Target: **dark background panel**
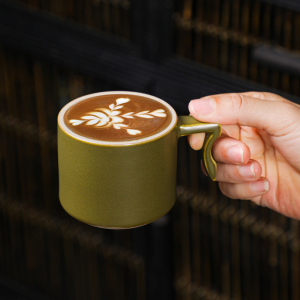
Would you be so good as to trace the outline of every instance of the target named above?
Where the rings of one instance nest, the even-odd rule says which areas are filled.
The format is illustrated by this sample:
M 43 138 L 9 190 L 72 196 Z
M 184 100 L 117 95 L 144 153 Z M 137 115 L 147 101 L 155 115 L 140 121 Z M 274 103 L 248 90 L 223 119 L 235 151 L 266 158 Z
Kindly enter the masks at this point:
M 71 100 L 86 94 L 110 90 L 129 90 L 149 93 L 166 100 L 181 114 L 188 114 L 187 106 L 190 100 L 211 94 L 250 91 L 267 91 L 279 94 L 299 104 L 299 86 L 300 14 L 298 1 L 214 0 L 86 0 L 32 0 L 8 1 L 0 0 L 0 159 L 0 298 L 6 299 L 139 299 L 191 299 L 223 300 L 228 299 L 247 299 L 300 300 L 299 222 L 248 202 L 228 199 L 219 192 L 217 185 L 202 174 L 200 167 L 201 151 L 196 152 L 189 147 L 185 138 L 178 140 L 177 202 L 169 214 L 156 222 L 137 229 L 116 231 L 93 228 L 74 220 L 64 212 L 59 204 L 56 141 L 56 118 L 60 108 Z

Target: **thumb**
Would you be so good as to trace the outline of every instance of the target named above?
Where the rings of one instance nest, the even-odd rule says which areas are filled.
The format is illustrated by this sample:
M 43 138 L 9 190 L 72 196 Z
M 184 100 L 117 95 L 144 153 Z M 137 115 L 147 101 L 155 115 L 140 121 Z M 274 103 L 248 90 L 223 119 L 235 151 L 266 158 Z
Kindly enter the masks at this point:
M 243 126 L 248 126 L 264 130 L 268 133 L 275 136 L 284 135 L 291 131 L 291 126 L 294 127 L 300 120 L 299 116 L 300 108 L 290 101 L 274 101 L 258 99 L 242 94 L 221 94 L 194 100 L 189 103 L 189 109 L 192 116 L 197 119 L 204 122 L 210 122 L 219 123 L 223 125 L 233 125 L 237 124 Z

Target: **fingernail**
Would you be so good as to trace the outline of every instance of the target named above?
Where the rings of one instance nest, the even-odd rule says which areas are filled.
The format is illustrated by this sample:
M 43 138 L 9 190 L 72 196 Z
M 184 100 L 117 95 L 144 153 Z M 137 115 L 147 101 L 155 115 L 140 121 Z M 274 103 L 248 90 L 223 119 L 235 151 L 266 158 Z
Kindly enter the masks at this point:
M 227 150 L 227 157 L 234 163 L 244 163 L 243 150 L 242 146 L 236 145 Z
M 241 176 L 245 178 L 255 178 L 254 163 L 250 163 L 250 166 L 249 164 L 241 166 L 240 165 L 238 170 Z
M 210 115 L 215 109 L 216 103 L 214 99 L 212 98 L 201 98 L 203 99 L 196 100 L 192 100 L 189 104 L 189 109 L 192 114 L 199 115 Z
M 268 180 L 264 179 L 249 183 L 249 187 L 252 192 L 257 193 L 261 193 L 269 191 L 269 184 Z

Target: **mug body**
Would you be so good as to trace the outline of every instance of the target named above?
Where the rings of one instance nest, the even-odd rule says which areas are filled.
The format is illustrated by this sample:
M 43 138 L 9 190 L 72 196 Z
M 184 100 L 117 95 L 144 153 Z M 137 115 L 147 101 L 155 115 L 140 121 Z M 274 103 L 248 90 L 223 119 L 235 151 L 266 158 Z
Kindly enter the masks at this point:
M 154 138 L 143 139 L 134 143 L 109 145 L 81 139 L 67 131 L 59 120 L 58 125 L 58 152 L 59 174 L 59 195 L 62 206 L 70 215 L 79 220 L 90 225 L 105 228 L 130 228 L 145 225 L 165 215 L 172 207 L 176 199 L 176 178 L 178 130 L 176 113 L 168 104 L 163 103 L 172 110 L 172 122 L 166 131 Z

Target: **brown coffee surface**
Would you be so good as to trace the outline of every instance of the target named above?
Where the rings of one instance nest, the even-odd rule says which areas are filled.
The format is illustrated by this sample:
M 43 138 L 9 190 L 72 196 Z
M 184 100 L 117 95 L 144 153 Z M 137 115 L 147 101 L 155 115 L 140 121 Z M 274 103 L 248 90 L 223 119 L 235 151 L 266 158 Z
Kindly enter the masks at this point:
M 151 136 L 165 129 L 170 123 L 172 119 L 172 114 L 166 106 L 159 102 L 142 96 L 126 94 L 111 94 L 107 95 L 97 96 L 82 100 L 69 108 L 64 115 L 64 123 L 70 130 L 79 135 L 101 141 L 118 142 L 134 140 Z

